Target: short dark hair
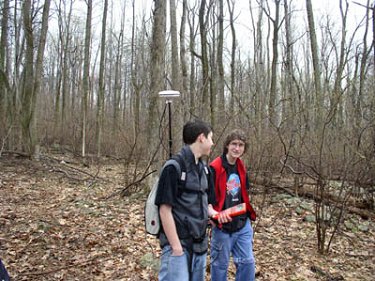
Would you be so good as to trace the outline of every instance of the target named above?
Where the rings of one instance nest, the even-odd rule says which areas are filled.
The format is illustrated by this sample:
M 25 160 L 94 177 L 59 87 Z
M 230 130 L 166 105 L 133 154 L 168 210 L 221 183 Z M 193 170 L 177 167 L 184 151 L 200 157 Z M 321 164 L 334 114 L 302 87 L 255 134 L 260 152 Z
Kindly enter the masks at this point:
M 204 134 L 206 138 L 211 131 L 212 133 L 212 130 L 211 126 L 207 123 L 201 120 L 197 120 L 193 121 L 189 121 L 184 125 L 183 130 L 183 142 L 188 145 L 192 144 L 195 142 L 199 135 L 203 133 Z
M 228 149 L 227 146 L 234 140 L 239 140 L 245 143 L 245 147 L 244 152 L 246 152 L 248 147 L 248 144 L 246 135 L 243 130 L 238 129 L 234 129 L 228 134 L 223 145 L 223 153 L 226 154 L 228 153 Z

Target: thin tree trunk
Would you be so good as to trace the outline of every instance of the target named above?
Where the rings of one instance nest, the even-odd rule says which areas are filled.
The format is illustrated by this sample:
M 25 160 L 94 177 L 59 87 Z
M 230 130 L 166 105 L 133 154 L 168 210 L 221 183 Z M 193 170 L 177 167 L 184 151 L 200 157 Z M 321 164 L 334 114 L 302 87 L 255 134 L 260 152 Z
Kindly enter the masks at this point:
M 70 32 L 71 32 L 70 28 L 73 6 L 72 2 L 70 5 L 69 12 L 67 20 L 66 30 L 65 34 L 64 43 L 62 47 L 63 57 L 62 83 L 62 94 L 61 117 L 61 122 L 60 126 L 61 130 L 61 135 L 63 138 L 66 134 L 65 132 L 66 112 L 67 108 L 66 104 L 68 99 L 69 91 L 69 71 L 68 67 L 69 55 L 69 51 L 71 36 Z
M 189 92 L 188 79 L 188 70 L 186 57 L 185 36 L 186 24 L 187 4 L 187 0 L 183 0 L 183 4 L 181 21 L 180 32 L 180 60 L 181 64 L 182 80 L 182 89 L 181 96 L 182 104 L 186 104 L 187 102 L 187 96 Z M 187 115 L 188 111 L 184 110 L 183 111 L 183 124 L 187 118 Z
M 209 64 L 208 60 L 207 41 L 207 34 L 205 17 L 206 5 L 206 0 L 202 0 L 200 5 L 199 14 L 199 24 L 201 44 L 201 54 L 202 80 L 202 94 L 201 98 L 202 104 L 199 111 L 203 119 L 208 119 L 207 112 L 208 101 L 209 93 L 208 89 L 209 81 Z
M 222 113 L 225 112 L 225 99 L 224 95 L 225 79 L 224 65 L 223 60 L 224 38 L 224 0 L 219 0 L 218 27 L 218 40 L 217 55 L 218 77 L 217 92 L 218 108 L 218 112 L 219 112 L 218 116 L 222 116 Z
M 177 34 L 176 10 L 176 5 L 175 0 L 170 0 L 170 22 L 171 38 L 171 42 L 172 62 L 171 60 L 172 66 L 171 64 L 172 70 L 172 89 L 180 91 L 182 87 L 181 88 L 180 75 L 180 67 L 178 51 Z
M 196 77 L 195 50 L 195 31 L 194 21 L 192 22 L 191 23 L 189 19 L 189 35 L 190 41 L 189 45 L 190 51 L 190 76 L 189 97 L 189 108 L 190 118 L 191 118 L 196 115 L 196 102 L 195 98 L 196 92 L 196 85 L 195 81 Z
M 277 127 L 277 114 L 275 106 L 276 106 L 277 92 L 277 72 L 278 50 L 279 23 L 280 11 L 280 0 L 275 0 L 275 19 L 271 19 L 273 23 L 273 30 L 272 49 L 272 53 L 271 76 L 271 81 L 269 101 L 269 119 L 271 124 Z
M 343 123 L 343 115 L 342 102 L 341 98 L 342 96 L 341 89 L 344 69 L 346 64 L 346 57 L 347 55 L 345 50 L 346 46 L 346 28 L 348 8 L 349 3 L 345 0 L 345 9 L 343 9 L 342 4 L 342 0 L 340 0 L 340 10 L 342 26 L 341 31 L 341 40 L 339 52 L 339 57 L 336 75 L 333 93 L 333 96 L 331 100 L 331 114 L 333 114 L 337 117 L 335 118 L 336 122 L 335 123 L 341 127 Z
M 8 30 L 9 8 L 9 0 L 4 0 L 3 4 L 1 26 L 0 52 L 0 124 L 2 124 L 2 127 L 5 128 L 12 125 L 11 123 L 8 124 L 6 114 L 8 110 L 7 105 L 8 95 L 10 95 L 10 87 L 8 77 L 9 73 L 9 69 L 8 52 L 9 51 L 8 47 Z
M 360 67 L 360 72 L 359 83 L 358 96 L 355 110 L 356 116 L 356 127 L 359 128 L 361 127 L 362 113 L 363 115 L 362 108 L 365 82 L 366 78 L 367 58 L 368 60 L 369 51 L 367 46 L 369 23 L 370 18 L 369 14 L 369 10 L 370 9 L 366 8 L 365 27 L 365 31 L 363 37 L 363 42 L 361 58 Z M 366 7 L 370 7 L 370 0 L 367 0 L 367 4 Z M 375 46 L 372 47 L 375 48 Z
M 230 79 L 230 94 L 231 92 L 230 99 L 230 107 L 233 112 L 233 115 L 236 115 L 236 107 L 234 103 L 235 99 L 235 82 L 236 76 L 235 78 L 236 68 L 236 60 L 235 62 L 236 54 L 236 49 L 237 45 L 236 40 L 236 34 L 234 26 L 234 1 L 232 7 L 231 4 L 229 0 L 227 0 L 230 17 L 230 23 L 232 39 L 231 57 L 231 61 L 230 68 L 231 69 L 230 74 L 231 72 Z
M 209 100 L 210 120 L 211 126 L 216 129 L 216 123 L 217 101 L 217 86 L 218 78 L 217 59 L 216 57 L 217 53 L 216 28 L 212 28 L 210 36 L 213 40 L 209 46 L 209 57 L 210 57 L 209 61 L 210 67 L 209 66 L 210 71 L 209 88 Z M 215 26 L 218 19 L 216 15 L 218 11 L 214 10 L 210 12 L 210 16 L 213 26 Z M 217 8 L 217 5 L 212 5 L 211 10 Z
M 84 60 L 83 72 L 82 103 L 81 101 L 82 111 L 82 136 L 81 134 L 82 140 L 82 157 L 85 157 L 86 153 L 86 129 L 87 121 L 88 103 L 88 99 L 90 88 L 89 84 L 90 66 L 90 53 L 91 43 L 90 45 L 91 37 L 91 32 L 92 10 L 92 0 L 87 0 L 87 12 L 85 32 Z
M 308 22 L 310 37 L 310 42 L 311 52 L 313 63 L 314 80 L 315 88 L 315 114 L 314 118 L 315 122 L 315 127 L 319 129 L 322 124 L 322 118 L 323 100 L 321 82 L 321 72 L 319 58 L 319 50 L 316 35 L 315 29 L 315 25 L 313 11 L 311 0 L 306 0 L 306 6 Z
M 97 108 L 96 131 L 97 157 L 101 157 L 101 151 L 102 133 L 103 127 L 104 105 L 105 100 L 104 97 L 105 87 L 104 74 L 105 68 L 106 36 L 107 13 L 108 9 L 108 0 L 104 0 L 104 5 L 102 25 L 101 49 L 100 54 L 99 82 L 98 101 Z

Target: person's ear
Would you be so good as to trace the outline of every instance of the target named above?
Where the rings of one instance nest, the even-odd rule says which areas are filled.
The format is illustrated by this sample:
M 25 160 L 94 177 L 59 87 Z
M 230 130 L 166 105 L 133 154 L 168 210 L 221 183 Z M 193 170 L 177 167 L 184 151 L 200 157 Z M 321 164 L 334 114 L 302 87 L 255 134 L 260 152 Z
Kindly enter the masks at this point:
M 198 137 L 198 141 L 201 142 L 203 142 L 204 138 L 204 133 L 201 133 Z

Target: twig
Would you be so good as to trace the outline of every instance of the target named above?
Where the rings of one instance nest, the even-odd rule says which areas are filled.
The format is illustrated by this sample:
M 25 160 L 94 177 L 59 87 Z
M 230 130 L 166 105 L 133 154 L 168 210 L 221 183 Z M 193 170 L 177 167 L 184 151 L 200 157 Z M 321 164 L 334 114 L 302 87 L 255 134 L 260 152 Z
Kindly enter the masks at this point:
M 102 199 L 109 199 L 119 194 L 122 196 L 124 196 L 125 191 L 132 186 L 137 184 L 141 182 L 147 177 L 153 173 L 157 171 L 158 170 L 154 170 L 150 172 L 146 174 L 145 174 L 138 180 L 129 184 L 125 187 L 122 189 L 111 194 L 104 198 Z

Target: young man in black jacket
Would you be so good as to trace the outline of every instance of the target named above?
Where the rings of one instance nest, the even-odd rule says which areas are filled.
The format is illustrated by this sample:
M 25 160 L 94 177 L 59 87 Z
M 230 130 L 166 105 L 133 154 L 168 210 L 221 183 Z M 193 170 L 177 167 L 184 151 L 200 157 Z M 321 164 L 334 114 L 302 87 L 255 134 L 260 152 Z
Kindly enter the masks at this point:
M 206 259 L 208 244 L 208 240 L 206 230 L 208 221 L 208 217 L 212 215 L 213 209 L 208 207 L 209 201 L 208 191 L 209 189 L 208 168 L 200 157 L 209 155 L 213 144 L 211 127 L 206 123 L 202 121 L 194 121 L 185 123 L 183 130 L 183 139 L 185 146 L 179 151 L 179 156 L 183 161 L 186 171 L 186 177 L 183 188 L 181 187 L 179 175 L 175 166 L 171 165 L 165 167 L 160 177 L 155 203 L 159 206 L 159 210 L 162 228 L 159 237 L 162 250 L 161 263 L 159 274 L 159 280 L 166 281 L 187 281 L 191 280 L 198 281 L 205 281 Z

